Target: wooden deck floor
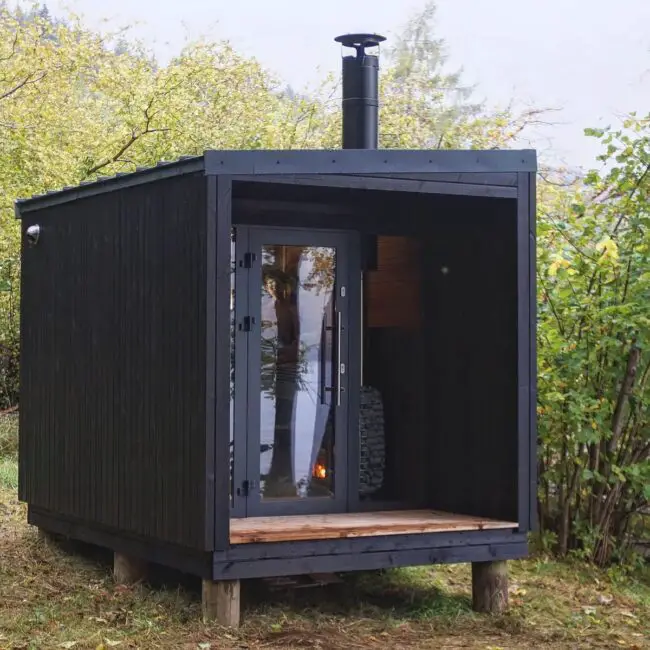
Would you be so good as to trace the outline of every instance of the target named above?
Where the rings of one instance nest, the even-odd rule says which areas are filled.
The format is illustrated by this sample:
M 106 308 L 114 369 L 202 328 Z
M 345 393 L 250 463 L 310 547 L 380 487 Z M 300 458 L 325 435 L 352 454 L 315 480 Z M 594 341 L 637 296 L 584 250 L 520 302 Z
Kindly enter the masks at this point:
M 230 519 L 230 540 L 232 544 L 344 538 L 423 533 L 518 528 L 517 523 L 425 510 L 414 510 L 410 511 L 387 511 L 363 513 L 348 513 L 321 515 L 281 516 L 242 518 Z

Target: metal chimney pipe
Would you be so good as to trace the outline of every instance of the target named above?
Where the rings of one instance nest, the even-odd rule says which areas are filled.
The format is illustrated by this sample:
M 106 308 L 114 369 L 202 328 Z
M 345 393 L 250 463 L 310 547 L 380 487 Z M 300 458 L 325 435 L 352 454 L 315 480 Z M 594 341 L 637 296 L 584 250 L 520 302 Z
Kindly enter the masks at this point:
M 367 54 L 365 50 L 369 47 L 375 47 L 387 39 L 379 34 L 347 34 L 336 37 L 334 40 L 346 47 L 354 48 L 357 54 L 343 57 L 342 62 L 342 149 L 378 149 L 378 75 L 379 61 L 378 56 Z M 361 233 L 361 340 L 360 351 L 361 385 L 364 385 L 364 367 L 365 349 L 368 343 L 365 336 L 366 304 L 364 297 L 365 276 L 364 271 L 377 269 L 377 237 L 371 233 Z
M 342 82 L 343 90 L 342 108 L 343 116 L 342 123 L 343 149 L 376 149 L 378 145 L 378 74 L 379 60 L 378 56 L 366 54 L 365 48 L 375 47 L 387 39 L 379 34 L 347 34 L 336 37 L 335 41 L 356 50 L 356 55 L 345 56 L 342 60 Z

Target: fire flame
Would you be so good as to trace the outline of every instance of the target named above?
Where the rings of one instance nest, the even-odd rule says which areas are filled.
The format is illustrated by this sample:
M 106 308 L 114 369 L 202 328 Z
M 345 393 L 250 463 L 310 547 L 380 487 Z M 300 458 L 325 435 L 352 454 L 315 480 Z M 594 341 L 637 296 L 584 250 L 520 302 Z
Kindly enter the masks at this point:
M 327 468 L 322 464 L 317 463 L 314 467 L 313 471 L 313 475 L 314 477 L 319 479 L 323 479 L 327 478 L 328 472 L 327 473 Z

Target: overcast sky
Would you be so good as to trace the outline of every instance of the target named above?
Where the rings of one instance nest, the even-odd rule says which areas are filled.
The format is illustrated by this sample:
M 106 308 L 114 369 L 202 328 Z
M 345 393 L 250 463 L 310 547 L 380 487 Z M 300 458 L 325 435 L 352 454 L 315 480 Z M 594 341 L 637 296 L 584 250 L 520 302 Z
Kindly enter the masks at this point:
M 438 0 L 437 35 L 447 42 L 451 67 L 463 66 L 467 82 L 478 84 L 476 97 L 501 106 L 514 99 L 520 104 L 563 109 L 548 118 L 559 123 L 541 130 L 531 144 L 550 158 L 574 166 L 590 166 L 597 149 L 581 134 L 584 127 L 615 123 L 621 114 L 635 110 L 642 114 L 650 111 L 650 0 Z M 139 22 L 136 33 L 146 41 L 163 62 L 180 49 L 186 40 L 202 36 L 229 40 L 241 53 L 254 56 L 298 91 L 306 85 L 316 85 L 329 70 L 339 74 L 341 50 L 331 39 L 342 32 L 367 31 L 382 33 L 390 38 L 413 12 L 424 6 L 424 0 L 329 0 L 321 2 L 294 0 L 113 0 L 109 3 L 96 0 L 50 0 L 47 4 L 55 14 L 65 5 L 84 16 L 88 25 L 97 28 L 106 17 L 114 24 Z

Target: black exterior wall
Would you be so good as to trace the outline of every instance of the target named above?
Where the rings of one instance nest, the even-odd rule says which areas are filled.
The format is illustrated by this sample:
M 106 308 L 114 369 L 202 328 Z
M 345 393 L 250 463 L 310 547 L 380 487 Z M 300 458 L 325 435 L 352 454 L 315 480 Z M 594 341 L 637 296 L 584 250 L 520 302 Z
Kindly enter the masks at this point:
M 122 532 L 197 549 L 205 549 L 206 455 L 206 295 L 207 261 L 206 178 L 199 173 L 127 188 L 47 208 L 24 216 L 23 230 L 36 221 L 42 229 L 37 247 L 23 247 L 22 280 L 22 334 L 19 497 L 36 508 Z
M 518 409 L 528 409 L 528 401 L 520 407 L 517 368 L 517 230 L 515 201 L 491 200 L 476 203 L 473 209 L 469 205 L 460 220 L 457 211 L 439 215 L 424 237 L 423 247 L 427 251 L 424 295 L 425 320 L 431 327 L 425 340 L 427 367 L 436 370 L 428 373 L 429 421 L 430 466 L 428 490 L 438 509 L 515 521 L 519 521 L 518 461 Z
M 20 459 L 20 498 L 28 503 L 31 523 L 208 577 L 235 577 L 404 565 L 440 561 L 476 561 L 525 555 L 525 534 L 535 523 L 535 322 L 534 155 L 530 152 L 261 152 L 207 152 L 205 157 L 66 190 L 17 204 L 24 231 L 37 222 L 42 232 L 35 248 L 24 244 L 22 254 L 22 385 Z M 520 522 L 518 533 L 377 538 L 237 547 L 229 546 L 228 448 L 230 227 L 232 223 L 353 230 L 373 234 L 404 234 L 418 238 L 427 248 L 423 308 L 428 325 L 423 337 L 424 380 L 430 397 L 420 419 L 416 448 L 427 461 L 426 480 L 417 480 L 415 501 L 429 507 Z M 382 345 L 392 345 L 389 332 Z
M 213 579 L 219 580 L 255 578 L 316 573 L 329 573 L 371 570 L 442 563 L 473 562 L 516 559 L 527 555 L 527 543 L 525 534 L 508 531 L 474 531 L 467 533 L 437 533 L 425 535 L 400 535 L 350 539 L 324 540 L 309 542 L 285 542 L 274 544 L 252 544 L 213 554 Z

